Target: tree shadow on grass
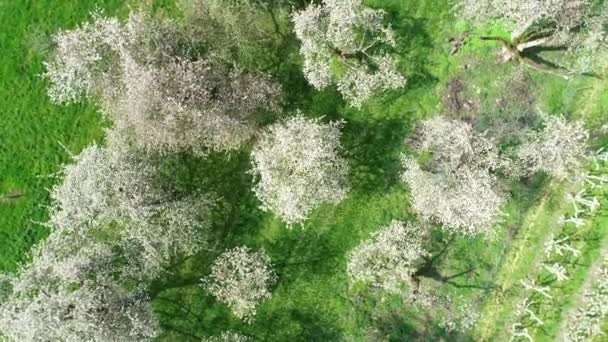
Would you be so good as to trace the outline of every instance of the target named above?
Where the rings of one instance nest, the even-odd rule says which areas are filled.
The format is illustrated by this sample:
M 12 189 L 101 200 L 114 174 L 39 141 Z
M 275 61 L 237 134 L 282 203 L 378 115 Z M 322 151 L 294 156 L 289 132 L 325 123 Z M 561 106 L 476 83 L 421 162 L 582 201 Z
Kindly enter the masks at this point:
M 398 38 L 398 44 L 396 50 L 400 60 L 401 67 L 408 81 L 407 88 L 418 88 L 431 86 L 436 84 L 440 80 L 430 72 L 429 67 L 433 63 L 432 59 L 432 51 L 435 47 L 431 36 L 428 29 L 430 23 L 428 19 L 424 18 L 418 18 L 404 15 L 399 9 L 393 8 L 387 8 L 391 21 L 391 25 Z
M 330 322 L 313 312 L 303 309 L 285 309 L 278 311 L 274 310 L 272 316 L 264 317 L 258 317 L 255 324 L 254 329 L 256 333 L 257 341 L 317 341 L 321 342 L 330 341 L 337 341 L 341 340 L 342 332 Z
M 191 288 L 187 289 L 174 289 L 166 292 L 154 300 L 154 309 L 159 318 L 161 323 L 162 333 L 158 340 L 165 341 L 199 341 L 206 336 L 218 335 L 223 331 L 239 323 L 237 319 L 233 317 L 228 308 L 218 302 L 201 288 Z
M 398 181 L 401 168 L 400 154 L 403 150 L 403 143 L 411 124 L 401 119 L 371 120 L 348 122 L 343 131 L 343 144 L 351 163 L 352 168 L 350 182 L 352 189 L 366 193 L 385 192 Z
M 311 275 L 320 276 L 330 276 L 336 273 L 336 261 L 344 255 L 344 246 L 338 245 L 338 241 L 327 234 L 309 229 L 293 232 L 288 232 L 274 243 L 267 248 L 268 253 L 273 255 L 274 265 L 281 285 L 285 286 L 299 279 L 305 279 Z
M 370 340 L 395 341 L 468 341 L 470 339 L 464 335 L 446 332 L 439 324 L 440 318 L 433 308 L 415 307 L 409 306 L 400 300 L 391 299 L 383 297 L 369 297 L 363 307 L 358 308 L 359 317 L 362 325 L 367 326 L 366 331 L 369 335 L 366 337 Z
M 251 165 L 248 151 L 240 151 L 227 154 L 212 154 L 204 158 L 198 158 L 190 155 L 184 154 L 166 163 L 164 170 L 164 177 L 169 180 L 171 191 L 178 194 L 189 194 L 196 193 L 209 194 L 216 203 L 213 207 L 213 211 L 211 235 L 217 241 L 222 241 L 227 245 L 240 242 L 242 236 L 257 229 L 264 214 L 259 208 L 259 202 L 252 191 L 253 177 L 249 172 Z

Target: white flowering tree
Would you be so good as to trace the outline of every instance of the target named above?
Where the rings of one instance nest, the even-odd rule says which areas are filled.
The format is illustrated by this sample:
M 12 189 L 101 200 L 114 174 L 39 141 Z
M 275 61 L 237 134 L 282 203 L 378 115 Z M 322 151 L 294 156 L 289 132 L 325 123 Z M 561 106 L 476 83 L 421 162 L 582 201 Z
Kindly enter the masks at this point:
M 153 206 L 162 201 L 162 195 L 152 185 L 154 175 L 157 171 L 155 166 L 135 151 L 128 148 L 117 149 L 92 145 L 81 152 L 75 159 L 75 163 L 65 167 L 63 171 L 63 181 L 53 188 L 51 194 L 54 204 L 51 212 L 50 225 L 66 229 L 74 229 L 106 223 L 113 220 L 124 222 L 131 220 L 136 221 L 148 221 L 153 214 Z
M 111 245 L 92 241 L 93 232 L 87 236 L 76 236 L 53 231 L 48 239 L 39 244 L 34 250 L 31 261 L 12 277 L 8 294 L 0 304 L 0 330 L 8 338 L 15 341 L 145 341 L 157 335 L 158 327 L 144 288 L 128 286 L 124 279 L 130 276 L 128 271 L 120 267 Z
M 231 71 L 219 63 L 206 60 L 193 62 L 184 60 L 179 60 L 159 67 L 142 66 L 135 64 L 125 65 L 124 82 L 121 92 L 107 101 L 107 111 L 114 117 L 116 124 L 126 126 L 134 132 L 137 144 L 151 151 L 172 152 L 190 150 L 198 154 L 204 154 L 208 151 L 221 151 L 236 150 L 255 133 L 258 128 L 254 116 L 261 110 L 278 110 L 277 96 L 280 92 L 279 87 L 264 76 Z
M 545 120 L 544 127 L 540 130 L 533 134 L 531 138 L 520 146 L 517 152 L 517 157 L 519 166 L 524 174 L 530 175 L 538 172 L 544 172 L 558 179 L 564 179 L 571 176 L 581 168 L 586 160 L 588 145 L 587 146 L 588 135 L 587 131 L 580 122 L 569 122 L 562 116 L 545 116 Z
M 157 335 L 158 329 L 150 304 L 144 293 L 127 291 L 111 282 L 105 282 L 101 284 L 91 284 L 84 282 L 74 290 L 66 285 L 53 289 L 42 287 L 30 293 L 16 293 L 0 306 L 0 330 L 7 337 L 15 341 L 128 341 L 146 341 Z
M 197 37 L 207 37 L 206 43 L 210 45 L 214 52 L 229 60 L 236 60 L 240 63 L 259 65 L 274 57 L 272 51 L 281 47 L 281 38 L 285 37 L 283 26 L 289 19 L 289 14 L 286 1 L 280 0 L 178 0 L 186 16 L 185 20 L 188 25 L 188 32 Z
M 340 130 L 342 123 L 336 122 L 325 124 L 316 119 L 308 119 L 300 115 L 273 125 L 261 135 L 252 153 L 253 172 L 257 181 L 254 187 L 255 194 L 262 203 L 262 208 L 274 213 L 289 224 L 297 223 L 306 219 L 313 209 L 324 203 L 338 203 L 346 197 L 348 190 L 347 180 L 349 168 L 346 160 L 341 157 Z
M 501 207 L 505 201 L 504 195 L 498 190 L 498 181 L 492 172 L 506 165 L 505 161 L 499 156 L 496 147 L 492 141 L 474 132 L 468 123 L 441 118 L 436 118 L 422 122 L 412 147 L 420 154 L 431 153 L 429 160 L 421 162 L 410 157 L 404 157 L 403 161 L 404 171 L 400 177 L 409 187 L 413 209 L 424 219 L 437 222 L 449 231 L 469 235 L 491 235 L 494 227 L 502 215 Z
M 412 286 L 412 278 L 424 262 L 423 258 L 431 256 L 424 246 L 427 235 L 425 230 L 419 226 L 399 221 L 393 220 L 390 224 L 382 228 L 349 253 L 347 268 L 351 283 L 362 282 L 392 292 L 398 292 L 403 290 L 405 286 Z
M 213 204 L 209 197 L 203 194 L 196 194 L 183 198 L 176 198 L 171 194 L 160 190 L 158 175 L 159 171 L 157 164 L 152 157 L 135 148 L 129 146 L 129 142 L 122 140 L 124 135 L 109 131 L 107 147 L 92 145 L 75 158 L 75 164 L 66 166 L 63 172 L 63 182 L 54 187 L 51 193 L 53 203 L 49 225 L 54 231 L 49 239 L 56 237 L 60 239 L 66 236 L 77 237 L 84 241 L 89 238 L 92 232 L 104 226 L 114 225 L 113 236 L 132 254 L 130 260 L 139 266 L 134 268 L 133 274 L 152 277 L 157 276 L 169 263 L 177 258 L 194 254 L 205 246 L 206 238 L 205 234 L 209 227 L 210 210 Z
M 406 79 L 399 73 L 396 61 L 388 52 L 396 46 L 395 33 L 384 21 L 386 12 L 369 8 L 363 5 L 361 0 L 323 0 L 321 5 L 310 4 L 305 10 L 294 13 L 293 18 L 295 34 L 301 42 L 300 52 L 304 59 L 304 74 L 309 83 L 317 89 L 322 89 L 336 82 L 339 90 L 351 105 L 358 108 L 373 95 L 384 90 L 402 88 L 406 83 Z
M 263 251 L 254 251 L 244 246 L 226 251 L 215 260 L 211 269 L 211 273 L 207 278 L 203 279 L 203 283 L 211 294 L 221 302 L 227 305 L 238 318 L 250 322 L 256 314 L 256 309 L 260 302 L 271 297 L 270 288 L 275 284 L 276 278 L 269 256 Z
M 122 23 L 116 19 L 95 15 L 93 23 L 87 23 L 76 29 L 59 33 L 54 36 L 56 48 L 46 66 L 46 77 L 50 82 L 49 96 L 57 103 L 72 102 L 88 97 L 101 103 L 103 111 L 122 128 L 121 132 L 132 131 L 136 138 L 135 142 L 142 147 L 152 151 L 168 152 L 191 151 L 201 155 L 211 151 L 226 151 L 236 149 L 256 131 L 255 115 L 261 112 L 278 110 L 279 86 L 264 75 L 239 71 L 209 54 L 192 59 L 190 50 L 182 47 L 196 45 L 196 39 L 190 36 L 174 22 L 152 18 L 142 13 L 132 13 L 126 22 Z

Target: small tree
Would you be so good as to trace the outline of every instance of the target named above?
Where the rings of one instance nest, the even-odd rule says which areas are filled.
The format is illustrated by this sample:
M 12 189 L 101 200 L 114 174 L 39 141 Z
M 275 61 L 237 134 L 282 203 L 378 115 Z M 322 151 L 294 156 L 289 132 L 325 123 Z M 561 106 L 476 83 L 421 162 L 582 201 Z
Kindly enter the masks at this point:
M 220 335 L 207 338 L 202 341 L 205 342 L 250 342 L 254 340 L 249 337 L 245 336 L 235 332 L 229 331 L 225 331 L 220 334 Z
M 545 116 L 545 127 L 536 133 L 518 149 L 517 156 L 523 174 L 528 175 L 540 172 L 544 172 L 559 179 L 564 179 L 573 174 L 581 168 L 587 156 L 587 145 L 588 133 L 580 122 L 569 122 L 562 116 Z
M 522 61 L 527 65 L 538 70 L 552 72 L 564 77 L 569 78 L 562 70 L 551 67 L 551 63 L 538 63 L 539 58 L 533 59 L 526 56 L 531 48 L 540 49 L 544 48 L 559 47 L 566 49 L 571 58 L 567 62 L 570 71 L 579 73 L 592 72 L 594 68 L 601 65 L 601 51 L 608 51 L 605 26 L 608 22 L 607 4 L 599 5 L 590 0 L 573 1 L 569 0 L 520 0 L 510 1 L 488 0 L 456 0 L 454 5 L 457 15 L 462 16 L 467 19 L 475 26 L 481 26 L 493 20 L 499 20 L 509 28 L 512 32 L 510 41 L 497 37 L 482 37 L 482 39 L 498 40 L 503 43 L 503 54 L 506 60 L 512 59 Z
M 262 251 L 255 252 L 246 247 L 238 247 L 233 249 L 226 251 L 216 259 L 212 266 L 211 274 L 203 281 L 209 291 L 213 295 L 221 302 L 229 306 L 236 316 L 248 322 L 252 320 L 256 313 L 256 308 L 261 301 L 271 297 L 270 288 L 276 281 L 276 276 L 271 266 L 271 259 Z
M 491 235 L 494 226 L 501 216 L 501 207 L 505 200 L 498 188 L 498 181 L 492 172 L 505 166 L 506 161 L 499 156 L 496 147 L 492 141 L 472 131 L 471 126 L 462 122 L 437 118 L 422 122 L 412 146 L 423 157 L 421 162 L 406 156 L 403 160 L 404 171 L 401 178 L 410 188 L 413 208 L 424 219 L 439 222 L 448 230 L 469 235 Z M 426 153 L 430 153 L 430 157 L 423 160 Z
M 426 233 L 421 227 L 394 220 L 390 224 L 372 235 L 371 239 L 364 241 L 349 254 L 347 269 L 351 282 L 363 282 L 393 292 L 398 292 L 403 289 L 403 285 L 411 285 L 413 276 L 421 265 L 423 258 L 430 256 L 428 251 L 424 248 Z
M 304 58 L 304 73 L 309 83 L 317 89 L 322 89 L 335 82 L 339 90 L 351 105 L 358 108 L 375 93 L 384 90 L 402 88 L 407 81 L 399 72 L 395 61 L 386 51 L 396 47 L 395 35 L 390 26 L 384 24 L 385 11 L 364 7 L 361 0 L 344 1 L 340 0 L 323 0 L 322 5 L 311 4 L 305 9 L 293 15 L 295 34 L 301 42 L 301 53 Z
M 479 1 L 467 0 L 458 0 L 455 4 L 462 12 L 465 18 L 472 20 L 475 25 L 483 25 L 489 21 L 497 19 L 501 20 L 516 32 L 522 32 L 538 21 L 545 20 L 551 23 L 557 29 L 563 31 L 568 31 L 581 24 L 590 11 L 591 7 L 591 1 L 585 0 L 580 1 L 560 0 L 516 0 L 507 2 L 495 0 L 483 0 Z
M 289 224 L 301 222 L 307 218 L 312 210 L 324 203 L 337 203 L 344 199 L 348 191 L 347 180 L 349 167 L 345 159 L 339 156 L 340 147 L 340 122 L 324 124 L 317 119 L 307 119 L 299 115 L 283 122 L 275 124 L 262 134 L 252 153 L 253 174 L 258 178 L 253 190 L 262 203 L 264 210 L 272 211 Z

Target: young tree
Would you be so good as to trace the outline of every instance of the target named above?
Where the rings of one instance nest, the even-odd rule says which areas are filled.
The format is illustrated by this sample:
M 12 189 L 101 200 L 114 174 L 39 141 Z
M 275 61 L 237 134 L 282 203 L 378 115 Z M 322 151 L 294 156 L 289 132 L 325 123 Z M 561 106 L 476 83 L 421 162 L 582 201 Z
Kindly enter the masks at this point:
M 608 260 L 604 259 L 603 263 L 599 269 L 593 272 L 590 276 L 594 278 L 590 287 L 584 291 L 582 301 L 582 305 L 575 310 L 568 318 L 565 328 L 564 337 L 569 341 L 581 342 L 593 340 L 596 336 L 605 335 L 605 330 L 601 328 L 608 314 Z
M 190 151 L 203 155 L 210 151 L 225 151 L 237 149 L 241 144 L 252 136 L 257 127 L 255 115 L 261 112 L 278 110 L 280 87 L 266 76 L 258 73 L 246 73 L 228 65 L 209 53 L 203 56 L 199 42 L 174 22 L 152 18 L 144 14 L 135 12 L 124 24 L 115 19 L 108 19 L 96 14 L 94 21 L 74 30 L 59 33 L 54 37 L 57 47 L 47 65 L 46 78 L 52 83 L 49 92 L 51 99 L 59 103 L 77 101 L 86 96 L 100 102 L 103 110 L 119 126 L 123 127 L 120 132 L 133 132 L 137 145 L 152 151 L 168 152 Z
M 479 1 L 467 0 L 461 0 L 456 2 L 456 6 L 466 18 L 470 20 L 477 25 L 482 25 L 494 19 L 502 20 L 515 32 L 523 32 L 533 24 L 537 23 L 542 20 L 547 21 L 560 31 L 566 32 L 580 25 L 589 13 L 592 5 L 591 1 L 587 0 L 576 1 L 564 0 L 516 0 L 507 2 L 495 0 L 483 0 Z
M 322 123 L 317 119 L 308 119 L 298 115 L 283 122 L 275 124 L 262 134 L 252 153 L 253 173 L 257 180 L 253 190 L 262 203 L 262 209 L 273 212 L 289 224 L 297 223 L 306 219 L 312 210 L 324 203 L 337 203 L 344 199 L 348 191 L 347 180 L 349 169 L 347 161 L 340 156 L 340 122 Z
M 229 331 L 225 331 L 220 334 L 220 335 L 207 338 L 202 341 L 205 342 L 252 342 L 253 340 L 249 337 L 240 334 L 235 332 Z
M 529 140 L 521 145 L 517 152 L 518 165 L 525 176 L 539 172 L 544 172 L 559 179 L 564 179 L 572 175 L 581 168 L 586 159 L 588 146 L 587 145 L 588 135 L 587 131 L 580 122 L 569 122 L 562 116 L 546 116 L 544 127 L 533 135 Z
M 598 4 L 590 0 L 521 0 L 509 1 L 487 0 L 456 0 L 454 6 L 458 15 L 463 16 L 476 26 L 480 26 L 494 20 L 499 20 L 512 31 L 510 42 L 500 37 L 482 37 L 480 38 L 500 41 L 503 46 L 503 54 L 505 61 L 511 59 L 521 61 L 534 69 L 555 73 L 566 78 L 570 77 L 565 71 L 584 73 L 593 71 L 595 67 L 600 66 L 602 51 L 608 51 L 605 26 L 608 22 L 607 4 Z M 568 60 L 562 61 L 567 63 L 570 70 L 555 68 L 548 63 L 539 58 L 533 59 L 526 56 L 531 48 L 539 49 L 555 47 L 566 49 L 569 56 Z
M 431 153 L 430 158 L 422 163 L 409 157 L 403 158 L 404 171 L 401 178 L 410 188 L 413 208 L 423 219 L 435 221 L 441 224 L 450 231 L 470 235 L 491 235 L 494 227 L 502 214 L 500 208 L 505 200 L 497 185 L 497 179 L 492 172 L 504 166 L 506 162 L 499 155 L 496 147 L 492 141 L 474 132 L 469 124 L 462 122 L 438 118 L 422 122 L 412 146 L 419 154 Z
M 270 289 L 276 281 L 276 275 L 271 265 L 271 261 L 264 251 L 255 252 L 244 246 L 226 251 L 215 260 L 212 266 L 211 273 L 207 278 L 203 279 L 203 283 L 212 295 L 216 297 L 219 301 L 229 306 L 236 316 L 248 322 L 252 320 L 256 313 L 256 308 L 260 302 L 271 297 Z
M 351 282 L 362 282 L 371 284 L 372 286 L 395 292 L 402 291 L 403 287 L 412 285 L 412 278 L 423 262 L 423 258 L 430 256 L 429 252 L 424 248 L 426 233 L 421 227 L 399 221 L 393 220 L 390 224 L 375 232 L 370 239 L 364 241 L 349 253 L 347 269 Z
M 402 88 L 406 83 L 405 78 L 399 73 L 396 61 L 387 52 L 396 46 L 395 35 L 389 25 L 384 24 L 385 11 L 375 10 L 364 6 L 361 0 L 323 0 L 322 5 L 311 4 L 305 9 L 293 15 L 295 34 L 301 42 L 301 53 L 304 59 L 304 73 L 309 83 L 317 89 L 322 89 L 335 82 L 339 90 L 351 105 L 358 108 L 375 93 L 384 90 Z

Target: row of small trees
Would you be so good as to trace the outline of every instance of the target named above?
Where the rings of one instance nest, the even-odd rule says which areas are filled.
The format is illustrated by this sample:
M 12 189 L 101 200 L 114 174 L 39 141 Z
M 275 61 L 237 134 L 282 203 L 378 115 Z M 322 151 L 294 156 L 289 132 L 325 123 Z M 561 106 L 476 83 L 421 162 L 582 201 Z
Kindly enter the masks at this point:
M 601 329 L 605 319 L 608 315 L 608 263 L 605 258 L 600 268 L 590 276 L 593 276 L 591 287 L 584 291 L 582 301 L 582 305 L 568 318 L 566 335 L 569 340 L 577 342 L 592 339 L 606 333 Z
M 581 232 L 587 225 L 587 220 L 595 215 L 600 205 L 597 195 L 605 195 L 605 188 L 608 183 L 608 153 L 600 150 L 592 156 L 588 171 L 583 171 L 574 178 L 572 185 L 576 190 L 576 194 L 567 194 L 565 200 L 570 206 L 567 214 L 560 216 L 556 223 L 559 227 L 559 237 L 552 235 L 547 238 L 544 244 L 545 259 L 541 270 L 537 276 L 533 278 L 521 279 L 520 283 L 525 291 L 523 300 L 516 305 L 516 315 L 515 320 L 511 327 L 511 341 L 525 340 L 534 341 L 529 328 L 544 326 L 544 312 L 547 307 L 551 307 L 556 299 L 553 286 L 554 282 L 560 283 L 567 282 L 570 278 L 569 271 L 575 266 L 582 253 L 576 245 L 581 246 L 584 241 L 580 241 Z M 604 290 L 605 286 L 601 280 L 603 270 L 601 267 L 598 275 L 590 275 L 599 279 L 597 287 L 592 290 L 586 290 L 583 300 L 583 306 L 577 309 L 565 328 L 564 337 L 572 341 L 583 341 L 599 332 L 602 317 L 608 312 Z M 595 299 L 592 303 L 588 301 L 588 297 Z

